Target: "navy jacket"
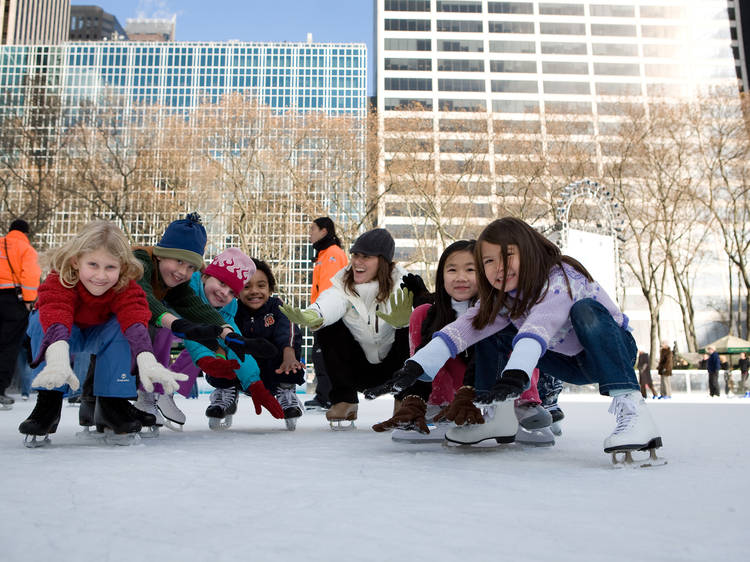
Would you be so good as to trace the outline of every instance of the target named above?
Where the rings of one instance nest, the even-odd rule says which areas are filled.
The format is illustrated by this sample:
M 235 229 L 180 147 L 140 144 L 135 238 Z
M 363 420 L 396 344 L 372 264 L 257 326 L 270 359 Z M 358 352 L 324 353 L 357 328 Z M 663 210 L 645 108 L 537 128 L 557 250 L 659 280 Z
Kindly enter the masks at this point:
M 718 352 L 714 351 L 713 353 L 709 355 L 707 362 L 707 370 L 710 372 L 717 372 L 720 370 L 721 366 L 720 358 Z

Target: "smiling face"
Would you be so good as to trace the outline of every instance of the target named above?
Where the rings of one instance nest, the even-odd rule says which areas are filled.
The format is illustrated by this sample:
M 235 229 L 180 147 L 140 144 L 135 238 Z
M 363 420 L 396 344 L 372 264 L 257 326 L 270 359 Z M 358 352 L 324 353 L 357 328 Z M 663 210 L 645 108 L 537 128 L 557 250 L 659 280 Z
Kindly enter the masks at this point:
M 352 253 L 351 258 L 351 265 L 354 283 L 357 284 L 367 283 L 376 278 L 379 262 L 378 256 L 370 256 L 358 253 Z
M 520 266 L 519 250 L 517 245 L 512 244 L 508 246 L 507 251 L 508 256 L 507 271 L 504 272 L 502 246 L 483 241 L 481 243 L 481 254 L 483 271 L 489 283 L 496 289 L 507 293 L 516 289 L 518 285 Z
M 229 304 L 236 295 L 234 291 L 227 285 L 215 277 L 208 275 L 203 275 L 203 286 L 205 294 L 212 307 L 221 308 Z
M 443 270 L 443 281 L 445 286 L 445 290 L 452 299 L 459 302 L 469 300 L 477 295 L 478 290 L 477 285 L 476 268 L 473 253 L 467 250 L 462 250 L 450 254 L 446 260 Z
M 165 284 L 171 288 L 188 281 L 196 270 L 196 267 L 190 263 L 172 258 L 163 258 L 159 257 L 158 262 L 159 272 Z
M 79 280 L 90 294 L 96 296 L 100 296 L 118 283 L 121 269 L 121 264 L 119 260 L 104 249 L 99 249 L 91 252 L 85 252 L 72 260 L 72 267 L 78 271 Z
M 259 309 L 267 302 L 271 295 L 270 284 L 266 275 L 262 270 L 258 269 L 246 284 L 240 294 L 239 298 L 244 305 L 253 310 Z

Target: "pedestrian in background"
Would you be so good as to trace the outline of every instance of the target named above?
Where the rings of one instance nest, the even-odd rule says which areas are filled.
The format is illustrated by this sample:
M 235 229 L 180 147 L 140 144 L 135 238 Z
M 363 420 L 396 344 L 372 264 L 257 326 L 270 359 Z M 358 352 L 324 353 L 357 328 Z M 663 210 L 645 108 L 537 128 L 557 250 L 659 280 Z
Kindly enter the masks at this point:
M 652 394 L 652 398 L 656 398 L 657 394 L 654 388 L 650 370 L 650 354 L 644 351 L 639 351 L 637 363 L 637 367 L 639 375 L 639 379 L 640 391 L 643 397 L 647 399 L 647 388 L 650 388 Z
M 718 377 L 721 366 L 721 361 L 718 353 L 713 346 L 708 346 L 706 350 L 708 357 L 706 361 L 706 367 L 708 374 L 709 392 L 711 397 L 716 396 L 720 396 Z
M 750 397 L 750 392 L 746 390 L 746 385 L 748 377 L 748 373 L 750 365 L 750 361 L 747 357 L 747 353 L 741 351 L 738 363 L 738 367 L 741 373 L 740 389 L 739 393 L 743 395 L 743 397 Z
M 660 399 L 671 399 L 671 379 L 673 364 L 673 353 L 669 346 L 668 342 L 664 340 L 661 345 L 659 362 L 657 368 L 658 373 L 660 376 Z

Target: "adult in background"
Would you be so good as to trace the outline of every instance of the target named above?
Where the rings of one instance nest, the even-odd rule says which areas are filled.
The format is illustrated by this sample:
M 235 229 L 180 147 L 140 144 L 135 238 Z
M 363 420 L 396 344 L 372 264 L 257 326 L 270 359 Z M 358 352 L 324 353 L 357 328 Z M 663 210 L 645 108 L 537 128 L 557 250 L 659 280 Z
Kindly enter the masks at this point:
M 748 377 L 748 373 L 750 365 L 750 361 L 747 357 L 747 355 L 745 352 L 741 352 L 739 357 L 738 366 L 741 373 L 740 389 L 739 393 L 745 397 L 750 397 L 750 392 L 746 390 L 746 385 Z
M 657 370 L 660 376 L 660 399 L 671 399 L 671 379 L 673 364 L 673 351 L 671 350 L 667 341 L 662 341 L 660 352 L 660 356 Z
M 647 388 L 651 389 L 653 399 L 657 397 L 657 394 L 654 388 L 650 370 L 650 354 L 644 351 L 639 351 L 636 365 L 639 373 L 639 379 L 640 391 L 644 399 L 647 398 Z
M 332 277 L 340 270 L 348 265 L 348 258 L 341 246 L 341 242 L 336 234 L 334 222 L 328 217 L 319 217 L 312 221 L 310 228 L 310 241 L 315 251 L 310 304 L 315 303 L 320 294 L 332 285 Z M 305 409 L 328 409 L 330 405 L 329 393 L 331 388 L 331 383 L 327 373 L 323 356 L 318 340 L 317 332 L 313 332 L 314 342 L 312 350 L 312 359 L 315 371 L 316 385 L 316 393 L 313 399 L 305 402 Z
M 706 367 L 709 379 L 709 392 L 711 397 L 716 396 L 720 396 L 718 377 L 721 366 L 721 361 L 718 353 L 713 346 L 708 346 L 706 349 L 708 356 L 706 363 Z
M 27 326 L 29 313 L 37 296 L 41 272 L 38 262 L 37 253 L 28 240 L 29 226 L 27 222 L 21 219 L 16 219 L 11 223 L 8 234 L 0 239 L 0 408 L 8 409 L 15 401 L 4 393 L 12 380 L 19 352 Z

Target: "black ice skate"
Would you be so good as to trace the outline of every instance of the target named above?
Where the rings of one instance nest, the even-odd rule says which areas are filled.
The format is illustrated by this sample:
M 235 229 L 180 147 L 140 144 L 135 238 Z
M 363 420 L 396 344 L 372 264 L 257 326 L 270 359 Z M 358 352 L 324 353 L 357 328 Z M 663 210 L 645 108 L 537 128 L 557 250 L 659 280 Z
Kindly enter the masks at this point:
M 76 437 L 84 440 L 97 439 L 103 436 L 92 429 L 95 425 L 95 412 L 96 398 L 93 396 L 81 396 L 79 412 L 79 424 L 82 428 L 81 432 L 76 433 Z
M 229 429 L 232 424 L 232 419 L 237 410 L 238 396 L 235 386 L 228 388 L 217 388 L 210 394 L 210 404 L 205 413 L 209 420 L 209 428 L 212 430 L 220 430 Z
M 141 410 L 134 406 L 132 403 L 128 402 L 129 411 L 132 418 L 140 422 L 143 430 L 140 434 L 142 438 L 155 438 L 159 436 L 159 428 L 162 426 L 158 422 L 156 415 Z
M 49 434 L 55 433 L 60 420 L 63 398 L 63 394 L 57 391 L 39 390 L 37 397 L 37 401 L 35 406 L 29 417 L 19 425 L 19 431 L 25 435 L 24 441 L 24 445 L 30 448 L 41 447 L 50 443 Z M 42 441 L 37 441 L 37 437 L 44 437 Z
M 97 432 L 104 435 L 104 440 L 107 444 L 116 445 L 131 445 L 139 439 L 138 433 L 142 427 L 141 422 L 134 418 L 131 413 L 131 404 L 126 398 L 96 397 L 95 416 L 94 416 Z
M 280 384 L 275 394 L 277 400 L 283 409 L 286 426 L 289 431 L 295 431 L 298 419 L 302 416 L 303 412 L 302 406 L 296 394 L 296 384 Z
M 8 410 L 12 409 L 12 406 L 15 402 L 14 398 L 7 396 L 3 391 L 0 395 L 0 410 Z

